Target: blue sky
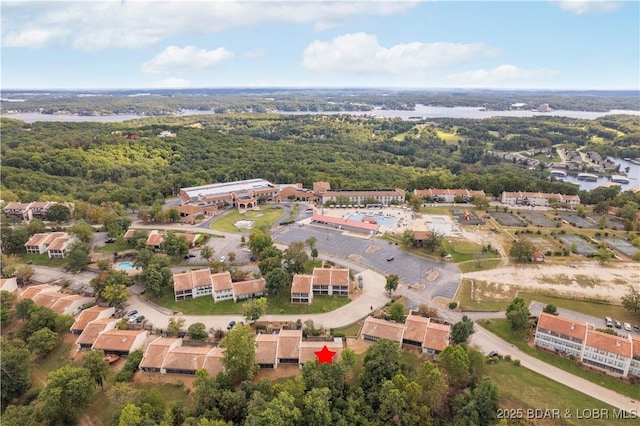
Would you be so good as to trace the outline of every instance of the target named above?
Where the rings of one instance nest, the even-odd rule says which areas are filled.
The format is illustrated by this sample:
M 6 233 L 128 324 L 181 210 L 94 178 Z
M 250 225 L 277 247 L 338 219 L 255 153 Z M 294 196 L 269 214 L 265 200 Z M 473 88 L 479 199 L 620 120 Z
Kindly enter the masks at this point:
M 1 1 L 1 85 L 3 89 L 72 89 L 216 87 L 337 87 L 584 89 L 640 89 L 640 9 L 638 1 L 582 0 L 495 1 L 313 1 L 144 1 L 128 0 L 67 2 Z

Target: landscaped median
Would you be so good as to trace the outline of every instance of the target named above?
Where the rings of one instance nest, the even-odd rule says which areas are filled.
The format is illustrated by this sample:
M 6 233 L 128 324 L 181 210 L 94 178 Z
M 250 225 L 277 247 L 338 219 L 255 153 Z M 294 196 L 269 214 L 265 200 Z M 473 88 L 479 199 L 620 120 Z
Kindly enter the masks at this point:
M 275 206 L 266 205 L 261 206 L 259 210 L 248 210 L 242 213 L 237 210 L 230 211 L 218 217 L 211 222 L 210 229 L 217 230 L 223 232 L 246 232 L 252 229 L 262 229 L 271 227 L 275 221 L 283 215 L 285 209 Z M 252 221 L 251 228 L 238 228 L 235 223 L 239 221 Z
M 617 378 L 601 373 L 592 372 L 584 369 L 574 360 L 566 358 L 541 350 L 530 347 L 528 341 L 525 340 L 525 332 L 512 331 L 506 319 L 492 320 L 481 320 L 477 323 L 502 339 L 514 345 L 523 352 L 551 365 L 601 386 L 635 399 L 640 399 L 640 387 L 636 384 L 628 384 Z

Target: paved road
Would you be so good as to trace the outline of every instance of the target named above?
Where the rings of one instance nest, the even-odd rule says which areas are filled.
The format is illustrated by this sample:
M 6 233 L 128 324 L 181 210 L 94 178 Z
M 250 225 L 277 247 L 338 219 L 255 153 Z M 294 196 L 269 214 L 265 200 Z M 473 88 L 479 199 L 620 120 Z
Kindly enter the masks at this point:
M 510 354 L 513 359 L 519 359 L 522 366 L 583 393 L 617 408 L 640 414 L 640 397 L 637 401 L 574 375 L 537 359 L 521 351 L 514 346 L 494 335 L 476 324 L 475 327 L 475 332 L 472 336 L 470 342 L 478 346 L 487 353 L 492 350 L 496 350 L 503 355 Z

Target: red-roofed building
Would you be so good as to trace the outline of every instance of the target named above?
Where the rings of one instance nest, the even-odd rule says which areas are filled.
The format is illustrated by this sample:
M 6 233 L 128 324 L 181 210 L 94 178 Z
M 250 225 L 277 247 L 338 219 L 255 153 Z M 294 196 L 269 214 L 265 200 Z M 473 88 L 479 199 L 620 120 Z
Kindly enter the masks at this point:
M 565 353 L 580 357 L 584 348 L 584 344 L 586 339 L 587 327 L 586 323 L 559 316 L 549 314 L 542 312 L 538 321 L 536 333 L 534 341 L 535 345 L 554 351 L 561 353 Z
M 113 329 L 111 330 L 100 333 L 92 347 L 92 350 L 101 350 L 108 354 L 127 355 L 131 352 L 143 348 L 147 335 L 147 330 L 123 330 Z
M 233 283 L 232 284 L 233 298 L 234 302 L 241 300 L 258 297 L 264 296 L 266 291 L 266 282 L 264 278 L 259 278 L 257 279 Z
M 224 271 L 226 272 L 216 273 L 211 275 L 211 279 L 213 284 L 213 297 L 215 302 L 233 299 L 233 289 L 231 276 L 229 271 Z
M 93 306 L 80 312 L 74 323 L 70 328 L 71 334 L 79 335 L 83 332 L 86 326 L 92 321 L 102 319 L 108 319 L 112 317 L 115 312 L 115 307 L 107 307 Z
M 633 356 L 630 363 L 629 371 L 629 375 L 634 375 L 632 376 L 640 377 L 640 337 L 632 336 L 631 341 L 632 339 L 632 346 Z
M 592 368 L 604 371 L 610 374 L 618 375 L 624 377 L 628 375 L 631 360 L 633 356 L 633 346 L 630 336 L 622 337 L 600 332 L 591 329 L 588 333 L 581 360 L 583 364 L 585 364 Z
M 314 268 L 312 276 L 312 289 L 314 295 L 331 295 L 348 296 L 350 284 L 349 269 L 345 268 Z
M 291 292 L 291 303 L 302 303 L 311 304 L 313 296 L 312 285 L 313 275 L 297 274 L 293 278 Z
M 358 221 L 340 218 L 324 215 L 313 215 L 311 219 L 312 223 L 323 225 L 333 228 L 354 232 L 363 233 L 374 235 L 378 233 L 379 229 L 379 225 L 377 224 Z
M 428 201 L 443 202 L 448 203 L 461 202 L 468 203 L 475 197 L 485 197 L 485 194 L 483 190 L 476 191 L 464 189 L 435 189 L 431 188 L 422 190 L 415 189 L 414 194 Z
M 193 270 L 182 273 L 173 274 L 174 292 L 175 299 L 176 301 L 211 295 L 213 287 L 211 274 L 209 268 L 203 268 L 205 269 Z

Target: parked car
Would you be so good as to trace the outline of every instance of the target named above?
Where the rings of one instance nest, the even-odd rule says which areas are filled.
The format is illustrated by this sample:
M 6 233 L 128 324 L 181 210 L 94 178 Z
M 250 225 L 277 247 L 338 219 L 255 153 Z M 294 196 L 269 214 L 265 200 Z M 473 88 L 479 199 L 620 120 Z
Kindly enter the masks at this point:
M 145 320 L 145 316 L 143 315 L 141 315 L 137 317 L 136 320 L 137 323 L 140 323 Z
M 607 316 L 608 317 L 605 317 L 606 326 L 610 328 L 613 327 L 613 323 L 611 318 Z
M 625 322 L 623 326 L 626 331 L 631 331 L 632 329 L 631 325 L 629 323 Z
M 226 258 L 225 256 L 221 256 L 220 258 L 220 262 L 225 262 Z
M 236 324 L 236 322 L 232 320 L 233 321 L 230 321 L 227 327 L 227 330 L 231 330 Z
M 130 317 L 129 316 L 128 322 L 129 324 L 133 324 L 136 323 L 137 319 L 137 316 L 135 315 Z
M 128 312 L 126 316 L 129 318 L 133 316 L 136 316 L 138 312 L 137 310 L 132 310 Z
M 197 256 L 193 253 L 190 253 L 184 256 L 185 261 L 186 260 L 190 258 L 194 258 Z
M 392 261 L 393 261 L 395 257 L 394 256 L 390 256 L 385 259 L 389 262 Z
M 252 250 L 250 248 L 246 247 L 241 250 L 244 252 L 250 253 Z
M 253 255 L 254 256 L 250 256 L 250 261 L 253 262 L 257 261 L 257 256 Z
M 499 355 L 499 353 L 498 352 L 494 350 L 495 351 L 490 351 L 488 355 L 490 357 L 498 357 Z
M 633 326 L 634 331 L 640 332 L 640 326 L 636 325 Z
M 615 328 L 621 329 L 622 328 L 622 324 L 617 320 L 615 320 Z
M 114 243 L 116 242 L 116 238 L 107 238 L 105 241 L 105 243 Z

